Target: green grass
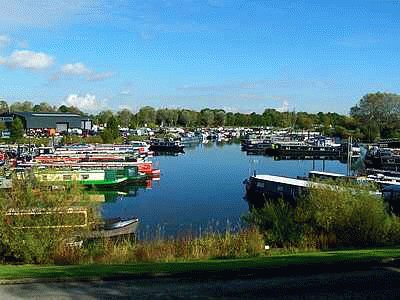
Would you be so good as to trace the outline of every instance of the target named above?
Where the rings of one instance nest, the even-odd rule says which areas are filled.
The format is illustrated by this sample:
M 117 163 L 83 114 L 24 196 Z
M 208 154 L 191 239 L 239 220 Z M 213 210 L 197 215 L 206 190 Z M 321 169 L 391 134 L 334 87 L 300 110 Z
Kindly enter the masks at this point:
M 221 259 L 201 261 L 158 263 L 142 263 L 118 265 L 98 265 L 94 264 L 84 265 L 72 265 L 62 266 L 52 265 L 48 266 L 30 265 L 0 265 L 0 280 L 33 278 L 37 279 L 44 278 L 58 279 L 65 278 L 98 278 L 156 276 L 160 273 L 173 276 L 176 275 L 183 275 L 191 273 L 200 274 L 226 275 L 233 276 L 237 273 L 247 271 L 255 271 L 273 274 L 277 270 L 286 270 L 290 275 L 290 268 L 309 270 L 317 268 L 322 271 L 331 266 L 339 268 L 358 263 L 378 263 L 387 258 L 400 258 L 400 248 L 386 248 L 382 249 L 352 250 L 298 253 L 294 254 L 265 256 L 245 259 Z

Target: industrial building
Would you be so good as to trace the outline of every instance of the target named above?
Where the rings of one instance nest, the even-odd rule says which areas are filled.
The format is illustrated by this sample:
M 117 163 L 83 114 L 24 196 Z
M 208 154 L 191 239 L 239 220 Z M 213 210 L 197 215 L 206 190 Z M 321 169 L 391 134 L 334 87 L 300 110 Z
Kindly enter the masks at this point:
M 20 118 L 24 126 L 24 128 L 27 132 L 41 130 L 46 130 L 50 133 L 60 133 L 67 132 L 71 130 L 75 130 L 90 131 L 92 128 L 92 122 L 90 118 L 76 114 L 70 113 L 48 112 L 12 112 L 0 114 L 0 122 L 5 123 L 6 127 L 9 128 L 11 124 L 16 117 Z

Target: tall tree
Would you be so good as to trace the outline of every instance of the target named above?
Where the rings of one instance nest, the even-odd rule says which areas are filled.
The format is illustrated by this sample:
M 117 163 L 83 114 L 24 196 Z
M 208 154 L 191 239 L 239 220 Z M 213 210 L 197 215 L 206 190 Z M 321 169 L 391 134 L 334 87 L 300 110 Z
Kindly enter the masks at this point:
M 140 109 L 138 113 L 138 120 L 141 125 L 145 125 L 149 126 L 152 125 L 156 123 L 156 112 L 154 108 L 149 106 L 145 106 Z
M 117 113 L 118 123 L 123 127 L 127 128 L 130 126 L 132 118 L 133 118 L 133 114 L 130 110 L 125 108 L 126 109 L 123 109 Z
M 103 131 L 101 134 L 101 136 L 103 140 L 103 142 L 107 143 L 111 143 L 114 142 L 117 137 L 119 137 L 119 130 L 118 123 L 115 117 L 113 115 L 108 121 L 107 126 Z
M 10 111 L 15 112 L 28 112 L 33 110 L 33 103 L 29 101 L 18 102 L 18 101 L 10 105 Z
M 19 142 L 22 138 L 24 134 L 24 127 L 23 123 L 20 118 L 16 117 L 13 121 L 11 125 L 10 132 L 10 137 L 12 142 Z
M 32 110 L 35 112 L 55 112 L 56 110 L 56 108 L 45 102 L 42 102 L 39 104 L 34 105 Z
M 214 121 L 214 112 L 211 110 L 207 108 L 202 110 L 201 109 L 199 116 L 199 122 L 201 125 L 209 127 L 209 126 L 213 125 Z
M 392 93 L 382 93 L 378 92 L 368 94 L 362 97 L 357 105 L 351 108 L 350 115 L 360 122 L 366 130 L 367 136 L 370 141 L 380 137 L 388 128 L 393 128 L 394 131 L 398 129 L 392 124 L 398 124 L 400 119 L 400 96 Z
M 1 100 L 0 103 L 0 113 L 4 113 L 9 111 L 9 107 L 7 102 L 3 100 Z
M 223 126 L 225 125 L 226 115 L 225 111 L 223 110 L 215 110 L 214 113 L 214 122 L 216 126 Z
M 59 112 L 66 113 L 71 113 L 75 114 L 84 115 L 84 113 L 77 108 L 78 107 L 72 106 L 61 105 L 58 109 L 57 111 Z

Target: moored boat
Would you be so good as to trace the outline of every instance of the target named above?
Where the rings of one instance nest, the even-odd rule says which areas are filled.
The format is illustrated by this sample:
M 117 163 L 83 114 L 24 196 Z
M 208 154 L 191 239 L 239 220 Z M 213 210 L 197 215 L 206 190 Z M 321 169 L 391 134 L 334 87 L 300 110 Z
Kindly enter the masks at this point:
M 154 151 L 167 152 L 183 152 L 184 148 L 184 146 L 180 141 L 168 140 L 152 140 L 150 143 L 150 150 Z
M 109 187 L 121 185 L 134 181 L 144 181 L 146 177 L 145 175 L 139 172 L 137 167 L 129 167 L 131 168 L 117 169 L 76 169 L 78 170 L 71 169 L 51 170 L 47 169 L 34 171 L 35 175 L 39 182 L 43 182 L 51 184 L 76 182 L 87 187 Z

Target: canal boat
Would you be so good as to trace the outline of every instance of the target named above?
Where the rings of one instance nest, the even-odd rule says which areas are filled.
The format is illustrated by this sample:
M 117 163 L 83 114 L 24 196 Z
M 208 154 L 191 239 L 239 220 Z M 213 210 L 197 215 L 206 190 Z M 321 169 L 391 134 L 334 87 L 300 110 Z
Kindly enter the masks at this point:
M 367 168 L 387 170 L 396 171 L 400 171 L 400 151 L 397 149 L 385 148 L 373 147 L 367 151 L 364 161 L 365 165 Z
M 263 207 L 267 199 L 277 199 L 282 198 L 289 202 L 294 204 L 297 199 L 305 193 L 311 182 L 305 179 L 300 179 L 280 176 L 268 175 L 257 175 L 255 174 L 248 179 L 244 181 L 246 190 L 246 199 L 255 207 Z
M 155 177 L 160 176 L 160 170 L 153 167 L 153 163 L 150 161 L 124 162 L 109 161 L 103 162 L 79 162 L 69 161 L 61 162 L 57 161 L 52 163 L 39 163 L 35 162 L 19 163 L 17 167 L 28 168 L 37 167 L 49 169 L 65 169 L 66 167 L 70 168 L 79 169 L 122 169 L 132 167 L 137 167 L 139 173 L 143 173 L 150 177 Z
M 307 178 L 291 178 L 282 176 L 266 175 L 254 175 L 244 181 L 246 189 L 246 198 L 252 207 L 260 208 L 264 206 L 267 200 L 275 200 L 281 198 L 295 206 L 297 200 L 306 194 L 310 187 L 339 187 L 331 180 L 349 180 L 361 184 L 371 182 L 377 185 L 378 190 L 370 192 L 371 194 L 383 197 L 386 202 L 387 200 L 392 210 L 396 209 L 396 213 L 400 213 L 400 180 L 391 178 L 385 178 L 378 176 L 363 176 L 357 177 L 334 173 L 324 172 L 312 171 Z M 394 199 L 398 199 L 398 203 L 393 203 Z M 323 182 L 328 179 L 332 182 Z M 319 179 L 316 183 L 315 179 Z
M 272 153 L 279 155 L 288 155 L 295 154 L 310 155 L 338 156 L 343 155 L 342 147 L 339 145 L 325 145 L 327 146 L 310 144 L 303 142 L 284 142 L 280 143 L 276 143 L 272 145 Z
M 122 185 L 134 181 L 144 181 L 146 177 L 144 174 L 138 172 L 136 167 L 130 167 L 132 168 L 116 169 L 78 169 L 50 170 L 48 169 L 35 171 L 35 176 L 39 182 L 43 182 L 52 184 L 63 183 L 69 183 L 76 182 L 87 187 L 110 187 Z
M 158 152 L 183 152 L 184 148 L 184 146 L 180 141 L 168 140 L 153 140 L 151 141 L 150 142 L 150 150 Z

